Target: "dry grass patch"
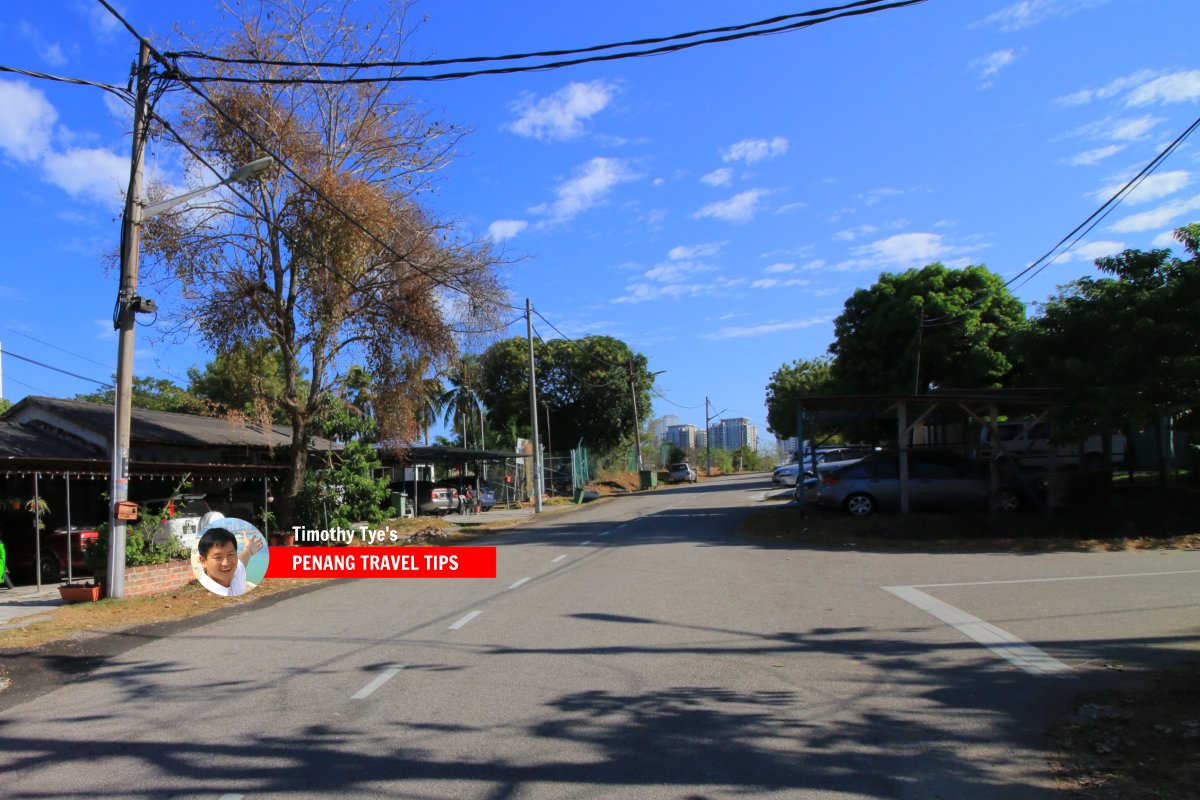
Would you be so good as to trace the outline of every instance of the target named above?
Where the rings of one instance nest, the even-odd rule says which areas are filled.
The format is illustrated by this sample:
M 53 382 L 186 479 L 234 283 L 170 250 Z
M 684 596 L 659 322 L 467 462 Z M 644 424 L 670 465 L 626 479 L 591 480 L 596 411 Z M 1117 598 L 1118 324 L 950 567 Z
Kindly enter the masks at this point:
M 256 599 L 300 586 L 311 585 L 315 581 L 303 579 L 265 579 L 258 587 L 239 597 L 219 597 L 193 582 L 169 593 L 129 599 L 105 599 L 98 602 L 59 606 L 50 611 L 37 614 L 38 619 L 24 626 L 0 631 L 0 652 L 7 650 L 27 650 L 52 641 L 98 636 L 147 623 L 185 619 L 222 608 L 253 603 Z
M 1096 800 L 1185 800 L 1198 797 L 1200 782 L 1200 663 L 1196 663 L 1150 676 L 1131 675 L 1131 684 L 1103 693 L 1081 696 L 1050 733 L 1059 750 L 1051 761 L 1060 788 L 1071 796 Z

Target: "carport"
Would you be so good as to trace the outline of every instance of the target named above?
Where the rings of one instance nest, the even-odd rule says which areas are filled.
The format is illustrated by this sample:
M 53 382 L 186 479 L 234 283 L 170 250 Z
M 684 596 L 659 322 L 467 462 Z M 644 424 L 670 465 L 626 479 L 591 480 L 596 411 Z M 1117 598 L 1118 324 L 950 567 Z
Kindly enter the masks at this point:
M 520 460 L 533 458 L 533 454 L 495 450 L 424 445 L 382 452 L 381 457 L 384 467 L 393 471 L 393 477 L 396 469 L 411 469 L 411 480 L 404 478 L 402 483 L 412 487 L 411 496 L 415 497 L 418 472 L 421 466 L 448 468 L 457 467 L 462 475 L 470 465 L 477 481 L 482 478 L 487 465 L 500 465 L 504 474 L 506 495 L 504 499 L 505 504 L 512 505 L 518 501 L 518 487 L 525 482 L 519 478 L 527 472 Z M 418 513 L 417 507 L 413 505 L 414 516 Z
M 997 424 L 1002 416 L 1034 417 L 1036 422 L 1044 421 L 1050 414 L 1064 408 L 1060 390 L 1044 388 L 986 389 L 938 390 L 919 395 L 832 395 L 801 398 L 797 406 L 798 438 L 803 442 L 805 430 L 816 430 L 818 426 L 841 426 L 876 423 L 894 425 L 896 447 L 899 453 L 900 514 L 908 514 L 910 509 L 908 452 L 915 446 L 939 446 L 944 449 L 952 449 L 969 456 L 975 443 L 968 436 L 972 421 L 991 430 L 991 440 L 994 444 L 990 460 L 990 490 L 994 495 L 1000 486 L 1000 459 L 1012 459 L 999 438 Z M 1050 450 L 1048 470 L 1050 485 L 1056 486 L 1054 452 Z M 1048 517 L 1053 514 L 1054 498 L 1051 492 L 1043 506 L 1043 510 Z

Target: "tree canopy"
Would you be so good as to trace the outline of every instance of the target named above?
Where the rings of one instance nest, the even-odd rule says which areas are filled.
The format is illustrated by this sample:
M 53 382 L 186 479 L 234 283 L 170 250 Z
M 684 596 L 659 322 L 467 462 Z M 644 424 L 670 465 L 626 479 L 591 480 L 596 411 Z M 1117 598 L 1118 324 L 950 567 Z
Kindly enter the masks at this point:
M 781 438 L 789 438 L 797 435 L 796 422 L 796 409 L 800 398 L 830 393 L 833 389 L 831 360 L 825 356 L 813 360 L 797 359 L 790 365 L 785 364 L 773 373 L 767 388 L 766 402 L 768 429 Z
M 1012 370 L 1011 339 L 1024 323 L 1024 304 L 1007 290 L 1002 279 L 982 265 L 955 269 L 937 263 L 900 273 L 883 273 L 872 287 L 858 290 L 846 301 L 843 312 L 835 321 L 835 340 L 828 350 L 833 355 L 832 374 L 838 392 L 848 394 L 880 394 L 922 392 L 932 386 L 970 388 L 998 386 Z
M 280 355 L 277 391 L 258 386 L 292 424 L 293 448 L 284 515 L 302 482 L 312 424 L 326 398 L 352 364 L 361 364 L 372 374 L 376 417 L 383 436 L 410 439 L 416 433 L 424 379 L 431 366 L 449 363 L 456 353 L 455 331 L 489 326 L 503 297 L 489 245 L 467 239 L 418 204 L 419 195 L 446 160 L 462 132 L 423 115 L 392 83 L 321 85 L 263 80 L 338 75 L 338 68 L 270 65 L 263 59 L 300 63 L 402 60 L 405 32 L 403 2 L 383 3 L 371 20 L 349 18 L 346 3 L 311 8 L 301 0 L 243 3 L 235 28 L 188 47 L 240 60 L 212 66 L 222 76 L 246 81 L 206 84 L 207 98 L 186 97 L 176 130 L 191 145 L 193 170 L 203 174 L 202 160 L 222 173 L 271 153 L 284 162 L 235 192 L 208 194 L 202 204 L 152 218 L 145 226 L 146 273 L 161 286 L 176 287 L 180 300 L 169 309 L 181 330 L 197 334 L 215 352 L 223 355 L 267 338 Z
M 1200 395 L 1200 258 L 1197 253 L 1200 226 L 1192 225 L 1178 230 L 1175 234 L 1192 258 L 1184 260 L 1171 256 L 1171 250 L 1127 250 L 1118 255 L 1099 259 L 1094 264 L 1105 277 L 1084 277 L 1061 288 L 1058 294 L 1042 304 L 1021 344 L 1025 372 L 1066 391 L 1073 419 L 1082 426 L 1117 427 L 1129 421 L 1149 424 L 1164 416 L 1193 419 Z
M 623 341 L 607 336 L 591 336 L 573 341 L 559 339 L 535 343 L 534 351 L 539 407 L 539 425 L 545 427 L 547 413 L 553 439 L 559 451 L 573 447 L 581 438 L 594 452 L 602 454 L 633 442 L 634 418 L 633 397 L 636 392 L 639 424 L 650 416 L 653 375 L 648 372 L 646 357 L 634 352 Z M 528 343 L 524 338 L 514 337 L 493 344 L 482 356 L 482 376 L 483 396 L 490 428 L 502 430 L 514 427 L 527 436 L 530 429 L 529 420 Z

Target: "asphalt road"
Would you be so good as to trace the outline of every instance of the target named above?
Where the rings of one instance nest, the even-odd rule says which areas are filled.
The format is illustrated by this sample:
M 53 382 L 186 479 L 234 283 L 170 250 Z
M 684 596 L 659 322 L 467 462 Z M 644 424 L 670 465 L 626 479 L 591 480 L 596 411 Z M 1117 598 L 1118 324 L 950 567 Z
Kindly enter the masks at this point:
M 858 552 L 854 547 L 806 549 L 765 546 L 736 538 L 735 526 L 761 499 L 769 481 L 761 476 L 704 482 L 590 506 L 478 542 L 499 547 L 496 580 L 366 580 L 340 583 L 159 639 L 123 653 L 86 678 L 7 710 L 0 719 L 0 798 L 199 798 L 225 800 L 292 797 L 511 798 L 957 798 L 1019 800 L 1052 796 L 1044 731 L 1073 697 L 1114 672 L 1193 659 L 1200 650 L 1200 552 L 1005 555 Z

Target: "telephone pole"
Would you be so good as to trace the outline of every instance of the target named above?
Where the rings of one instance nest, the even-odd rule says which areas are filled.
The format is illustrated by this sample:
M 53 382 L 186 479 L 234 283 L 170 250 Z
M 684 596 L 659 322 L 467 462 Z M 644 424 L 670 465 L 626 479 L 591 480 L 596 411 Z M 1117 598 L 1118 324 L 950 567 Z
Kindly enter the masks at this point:
M 535 513 L 542 513 L 543 472 L 538 423 L 536 384 L 533 338 L 531 301 L 527 297 L 526 304 L 527 334 L 529 362 L 529 382 L 531 425 L 533 453 L 534 485 L 534 501 Z
M 145 135 L 145 117 L 149 80 L 149 45 L 144 39 L 140 46 L 137 74 L 137 86 L 133 132 L 131 175 L 123 215 L 120 286 L 114 324 L 119 330 L 118 360 L 114 404 L 114 433 L 112 449 L 110 504 L 110 536 L 108 560 L 107 596 L 119 598 L 124 596 L 125 551 L 126 547 L 126 521 L 118 518 L 117 505 L 128 500 L 130 432 L 132 403 L 132 380 L 135 322 L 138 305 L 137 297 L 139 240 L 142 211 L 141 197 L 142 193 Z

